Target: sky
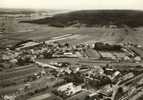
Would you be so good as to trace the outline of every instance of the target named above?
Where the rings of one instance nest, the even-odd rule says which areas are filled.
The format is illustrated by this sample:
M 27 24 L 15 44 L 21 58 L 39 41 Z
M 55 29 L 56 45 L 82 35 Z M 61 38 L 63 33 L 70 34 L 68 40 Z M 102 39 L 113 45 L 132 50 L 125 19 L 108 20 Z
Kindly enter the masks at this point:
M 128 9 L 143 10 L 143 0 L 0 0 L 0 8 L 27 8 L 44 9 L 42 8 L 47 9 Z

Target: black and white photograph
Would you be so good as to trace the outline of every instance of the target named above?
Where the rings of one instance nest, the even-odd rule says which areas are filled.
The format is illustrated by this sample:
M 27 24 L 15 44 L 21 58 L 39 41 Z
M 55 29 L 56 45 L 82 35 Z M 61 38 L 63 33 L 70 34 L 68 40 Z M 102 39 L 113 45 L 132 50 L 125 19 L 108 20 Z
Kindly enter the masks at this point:
M 143 100 L 143 0 L 0 0 L 0 100 Z

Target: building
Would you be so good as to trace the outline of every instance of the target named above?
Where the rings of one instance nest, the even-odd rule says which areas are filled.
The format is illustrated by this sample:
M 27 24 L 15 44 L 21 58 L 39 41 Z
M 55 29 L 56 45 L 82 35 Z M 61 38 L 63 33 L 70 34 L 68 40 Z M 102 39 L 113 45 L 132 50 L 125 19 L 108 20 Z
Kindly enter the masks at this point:
M 62 92 L 63 96 L 64 97 L 68 97 L 74 95 L 76 93 L 80 92 L 82 90 L 81 86 L 76 86 L 72 83 L 68 83 L 68 84 L 63 85 L 58 88 L 57 90 L 59 93 L 60 95 Z
M 108 52 L 100 52 L 100 53 L 102 57 L 102 58 L 107 59 L 111 59 L 115 60 L 116 58 L 112 53 Z

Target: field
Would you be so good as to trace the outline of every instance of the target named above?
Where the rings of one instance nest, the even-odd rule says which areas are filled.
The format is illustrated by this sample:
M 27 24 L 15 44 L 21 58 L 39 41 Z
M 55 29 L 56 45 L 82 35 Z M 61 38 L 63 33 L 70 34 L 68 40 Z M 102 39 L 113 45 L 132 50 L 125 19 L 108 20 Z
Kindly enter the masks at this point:
M 143 36 L 142 32 L 143 32 L 142 28 L 136 28 L 136 30 L 131 29 L 130 31 L 126 31 L 126 28 L 115 28 L 97 27 L 67 27 L 63 28 L 53 27 L 47 25 L 43 25 L 27 24 L 27 26 L 24 22 L 25 25 L 20 26 L 26 29 L 26 27 L 30 29 L 28 30 L 32 30 L 33 31 L 23 32 L 22 32 L 2 34 L 2 36 L 0 36 L 0 45 L 2 46 L 0 47 L 8 45 L 7 46 L 17 43 L 18 41 L 31 39 L 37 41 L 43 41 L 52 39 L 52 37 L 55 37 L 68 34 L 79 35 L 81 36 L 79 36 L 70 38 L 61 40 L 61 42 L 65 42 L 73 44 L 79 44 L 85 42 L 89 43 L 92 42 L 98 41 L 114 43 L 129 42 L 135 43 L 142 45 L 143 43 Z
M 14 44 L 19 41 L 24 40 L 30 39 L 38 41 L 42 41 L 52 39 L 50 38 L 68 34 L 78 35 L 80 35 L 74 38 L 66 39 L 65 39 L 60 42 L 67 42 L 73 44 L 78 44 L 84 42 L 91 43 L 89 42 L 98 41 L 114 43 L 127 42 L 131 42 L 135 44 L 139 44 L 142 45 L 143 43 L 143 36 L 142 31 L 143 33 L 143 27 L 136 27 L 132 28 L 124 24 L 123 23 L 122 27 L 112 27 L 104 25 L 94 25 L 90 27 L 83 26 L 82 23 L 78 27 L 73 25 L 62 27 L 57 27 L 49 26 L 48 23 L 35 24 L 27 23 L 23 23 L 19 22 L 19 19 L 15 19 L 13 18 L 5 21 L 7 22 L 5 23 L 15 23 L 12 25 L 13 24 L 8 25 L 8 30 L 10 26 L 10 28 L 14 28 L 14 32 L 12 31 L 0 34 L 0 47 L 8 45 Z M 112 10 L 106 11 L 107 13 L 103 10 L 96 11 L 92 10 L 94 11 L 77 11 L 78 13 L 75 12 L 64 14 L 52 16 L 55 17 L 57 21 L 61 21 L 63 20 L 59 20 L 63 17 L 68 16 L 68 18 L 75 18 L 75 15 L 77 15 L 78 19 L 82 21 L 87 20 L 87 23 L 88 24 L 90 24 L 88 21 L 92 21 L 94 23 L 110 21 L 108 19 L 108 17 L 112 17 L 111 18 L 110 20 L 113 18 L 113 23 L 117 21 L 120 21 L 122 18 L 119 20 L 115 20 L 116 18 L 118 19 L 118 17 L 113 15 L 115 14 L 114 13 L 120 16 L 120 13 L 116 13 L 119 12 L 123 12 L 123 16 L 126 18 L 122 20 L 125 20 L 127 17 L 129 13 L 130 18 L 136 21 L 134 17 L 136 17 L 136 15 L 134 16 L 130 16 L 130 12 L 131 14 L 131 15 L 135 13 L 135 15 L 137 11 L 116 11 Z M 53 15 L 57 13 L 64 12 L 69 12 L 67 11 L 50 11 L 50 10 L 46 12 L 48 15 Z M 98 13 L 102 15 L 108 15 L 103 17 L 106 17 L 102 19 L 103 16 L 100 16 L 102 20 L 97 20 L 93 21 L 92 18 L 93 16 L 93 19 L 97 17 L 99 17 Z M 33 13 L 36 11 L 31 11 L 31 10 L 27 13 Z M 0 22 L 2 22 L 3 18 L 0 17 Z M 25 16 L 21 19 L 26 20 Z M 39 19 L 42 20 L 49 20 L 45 18 L 46 19 Z M 82 13 L 85 14 L 85 16 L 82 16 Z M 142 15 L 142 12 L 141 12 L 138 13 Z M 67 23 L 68 21 L 68 19 L 64 19 L 66 20 Z M 19 10 L 15 10 L 18 12 L 19 14 Z M 90 17 L 86 17 L 86 16 L 90 15 Z M 85 18 L 84 20 L 80 18 Z M 2 11 L 6 11 L 4 10 L 2 9 Z M 10 12 L 12 12 L 11 9 Z M 27 11 L 26 9 L 25 13 Z M 8 11 L 10 10 L 5 10 Z M 85 12 L 90 12 L 88 13 Z M 99 23 L 102 24 L 104 23 Z M 91 20 L 90 18 L 91 16 Z
M 41 70 L 41 69 L 32 64 L 31 65 L 23 66 L 11 69 L 0 73 L 0 93 L 7 93 L 9 91 L 16 91 L 14 90 L 20 87 L 23 86 L 25 80 L 27 80 L 27 77 L 34 75 L 34 73 L 40 72 Z

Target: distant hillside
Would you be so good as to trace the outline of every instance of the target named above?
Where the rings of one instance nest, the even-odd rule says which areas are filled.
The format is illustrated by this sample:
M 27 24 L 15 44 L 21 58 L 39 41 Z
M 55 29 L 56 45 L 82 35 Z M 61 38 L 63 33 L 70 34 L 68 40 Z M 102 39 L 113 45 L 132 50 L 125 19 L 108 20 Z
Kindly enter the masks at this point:
M 0 14 L 14 14 L 12 15 L 17 14 L 31 14 L 37 12 L 35 10 L 31 9 L 10 9 L 0 8 Z
M 83 24 L 90 27 L 91 26 L 96 26 L 96 25 L 100 26 L 105 25 L 109 25 L 114 24 L 118 26 L 125 25 L 129 25 L 127 26 L 134 27 L 143 26 L 143 11 L 129 10 L 83 10 L 79 11 L 75 11 L 67 13 L 62 14 L 58 14 L 52 17 L 48 18 L 41 19 L 37 20 L 27 21 L 21 21 L 23 22 L 30 23 L 43 24 L 47 24 L 51 26 L 63 27 L 70 26 L 76 24 Z

